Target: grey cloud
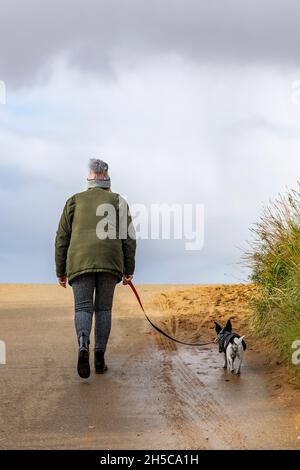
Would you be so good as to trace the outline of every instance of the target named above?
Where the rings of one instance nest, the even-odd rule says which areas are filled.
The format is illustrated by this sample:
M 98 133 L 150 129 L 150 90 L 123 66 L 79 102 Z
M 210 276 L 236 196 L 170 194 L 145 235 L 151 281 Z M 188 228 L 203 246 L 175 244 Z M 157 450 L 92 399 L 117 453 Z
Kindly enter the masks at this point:
M 206 62 L 215 61 L 225 64 L 229 62 L 246 64 L 250 62 L 295 63 L 299 60 L 299 26 L 300 4 L 297 0 L 229 0 L 221 2 L 216 0 L 207 2 L 196 0 L 108 0 L 42 0 L 1 0 L 0 29 L 0 68 L 1 78 L 9 82 L 11 86 L 31 83 L 43 66 L 47 66 L 57 55 L 66 54 L 71 63 L 83 70 L 100 72 L 112 76 L 114 72 L 114 65 L 125 63 L 127 67 L 156 55 L 167 54 L 177 54 L 187 59 Z
M 0 235 L 1 282 L 54 282 L 53 243 L 59 216 L 66 198 L 85 188 L 86 167 L 89 157 L 98 156 L 109 162 L 114 190 L 127 195 L 130 203 L 204 203 L 206 215 L 206 241 L 201 252 L 186 252 L 181 241 L 142 241 L 138 247 L 137 282 L 226 282 L 244 279 L 237 265 L 241 252 L 235 247 L 248 238 L 248 225 L 258 219 L 261 202 L 273 197 L 287 185 L 294 186 L 300 170 L 299 154 L 297 108 L 287 109 L 286 103 L 295 67 L 291 66 L 281 70 L 267 65 L 270 60 L 291 63 L 297 59 L 296 22 L 299 15 L 295 2 L 205 2 L 196 1 L 134 1 L 80 2 L 66 0 L 62 2 L 0 1 L 0 79 L 11 80 L 8 86 L 30 84 L 39 71 L 60 53 L 65 52 L 82 73 L 78 74 L 64 64 L 57 64 L 50 81 L 30 90 L 20 89 L 0 110 L 0 141 L 1 151 L 0 178 L 1 213 L 3 230 Z M 183 55 L 185 60 L 163 61 L 162 53 Z M 153 61 L 128 72 L 128 67 L 146 59 Z M 203 67 L 188 64 L 186 59 L 206 62 Z M 89 80 L 83 73 L 95 73 L 96 79 Z M 107 80 L 118 73 L 118 83 Z M 251 61 L 260 62 L 261 67 L 251 67 Z M 250 67 L 235 67 L 245 62 Z

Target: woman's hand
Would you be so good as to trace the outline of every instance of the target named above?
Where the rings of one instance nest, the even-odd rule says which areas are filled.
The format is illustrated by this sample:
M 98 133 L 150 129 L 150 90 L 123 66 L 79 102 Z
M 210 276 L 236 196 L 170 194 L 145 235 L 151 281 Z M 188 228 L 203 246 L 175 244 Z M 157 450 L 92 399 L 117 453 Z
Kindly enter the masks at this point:
M 134 275 L 128 275 L 124 274 L 123 277 L 123 285 L 127 285 L 131 280 L 132 282 L 133 276 Z
M 65 276 L 62 276 L 58 277 L 58 282 L 61 287 L 66 288 L 67 284 L 67 277 Z

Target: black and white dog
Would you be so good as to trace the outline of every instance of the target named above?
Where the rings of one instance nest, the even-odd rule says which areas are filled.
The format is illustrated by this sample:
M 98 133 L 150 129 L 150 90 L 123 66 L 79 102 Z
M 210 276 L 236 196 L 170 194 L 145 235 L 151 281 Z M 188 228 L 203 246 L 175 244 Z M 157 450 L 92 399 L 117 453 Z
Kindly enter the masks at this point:
M 244 340 L 244 336 L 241 336 L 236 333 L 232 332 L 232 326 L 230 318 L 223 329 L 216 321 L 215 324 L 215 328 L 217 335 L 215 342 L 219 344 L 219 352 L 224 353 L 225 357 L 225 361 L 224 368 L 229 369 L 233 373 L 240 374 L 241 367 L 243 358 L 243 354 L 246 349 L 246 344 Z M 237 367 L 235 371 L 235 365 L 237 362 Z

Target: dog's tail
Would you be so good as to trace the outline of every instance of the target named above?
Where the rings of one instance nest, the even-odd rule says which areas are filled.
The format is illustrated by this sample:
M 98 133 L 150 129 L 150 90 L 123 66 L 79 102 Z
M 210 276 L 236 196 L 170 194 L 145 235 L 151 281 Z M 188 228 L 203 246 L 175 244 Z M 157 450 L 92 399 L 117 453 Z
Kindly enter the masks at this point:
M 233 338 L 235 339 L 234 340 L 235 344 L 240 345 L 243 341 L 243 340 L 245 337 L 245 335 L 242 336 L 238 338 L 238 337 Z

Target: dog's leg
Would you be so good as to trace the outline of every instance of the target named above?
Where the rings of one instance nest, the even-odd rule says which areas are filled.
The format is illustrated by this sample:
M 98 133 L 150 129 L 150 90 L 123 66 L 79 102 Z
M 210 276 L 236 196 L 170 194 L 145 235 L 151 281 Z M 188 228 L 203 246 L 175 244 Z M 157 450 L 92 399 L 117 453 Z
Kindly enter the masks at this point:
M 232 349 L 230 344 L 227 348 L 226 353 L 227 358 L 227 362 L 229 370 L 233 373 L 234 371 L 234 367 L 232 357 Z
M 238 354 L 239 364 L 237 369 L 236 374 L 240 374 L 241 370 L 242 363 L 243 357 L 243 350 L 239 351 Z
M 227 360 L 228 362 L 228 366 L 231 373 L 234 373 L 234 370 L 233 361 L 231 357 L 229 359 L 229 356 Z
M 225 360 L 223 368 L 226 369 L 227 369 L 227 357 L 225 352 L 224 355 L 224 362 Z

